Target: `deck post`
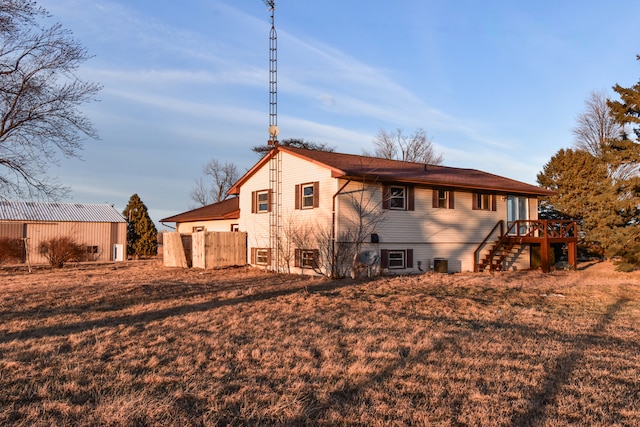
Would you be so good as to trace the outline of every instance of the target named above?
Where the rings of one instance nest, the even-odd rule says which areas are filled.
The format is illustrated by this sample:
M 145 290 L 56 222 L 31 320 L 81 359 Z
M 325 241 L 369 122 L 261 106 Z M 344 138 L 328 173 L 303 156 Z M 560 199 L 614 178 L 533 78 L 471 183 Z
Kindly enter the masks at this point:
M 575 242 L 568 242 L 567 246 L 568 252 L 568 262 L 575 271 L 577 268 L 577 243 Z
M 542 272 L 547 273 L 550 271 L 550 244 L 548 238 L 549 238 L 548 233 L 548 225 L 547 220 L 543 220 L 543 240 L 541 244 L 541 264 Z

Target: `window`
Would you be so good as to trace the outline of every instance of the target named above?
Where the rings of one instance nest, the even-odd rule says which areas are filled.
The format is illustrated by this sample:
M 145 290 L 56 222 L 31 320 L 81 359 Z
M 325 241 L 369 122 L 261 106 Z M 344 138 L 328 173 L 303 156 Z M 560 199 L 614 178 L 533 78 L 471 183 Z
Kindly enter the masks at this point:
M 388 256 L 388 269 L 405 269 L 405 251 L 389 251 Z
M 269 265 L 271 260 L 270 259 L 270 248 L 252 248 L 252 259 L 254 264 L 259 265 Z
M 257 191 L 252 192 L 252 213 L 263 213 L 271 211 L 271 195 L 270 190 L 263 190 Z
M 195 226 L 193 227 L 192 228 L 192 232 L 200 232 L 205 231 L 205 227 L 203 226 Z
M 473 210 L 487 210 L 496 211 L 496 198 L 495 194 L 481 193 L 473 193 Z
M 239 224 L 231 224 L 231 231 L 234 232 L 238 232 L 239 230 Z
M 89 261 L 96 261 L 98 258 L 99 249 L 98 246 L 94 246 L 90 245 L 86 247 L 87 259 Z
M 295 267 L 306 268 L 318 268 L 319 251 L 314 249 L 296 249 L 295 254 Z
M 405 210 L 405 187 L 395 186 L 391 186 L 389 196 L 389 208 L 392 209 Z
M 433 189 L 433 207 L 437 208 L 454 209 L 454 192 L 452 191 L 441 189 Z
M 414 211 L 414 206 L 415 190 L 413 186 L 388 185 L 383 187 L 382 209 L 405 210 Z
M 392 250 L 382 249 L 380 258 L 381 262 L 381 268 L 390 269 L 413 269 L 413 249 L 397 250 Z
M 315 255 L 314 251 L 307 250 L 303 250 L 301 253 L 301 266 L 304 267 L 308 267 L 313 268 L 315 265 Z
M 311 209 L 319 207 L 319 182 L 314 182 L 312 183 L 308 183 L 295 186 L 295 209 Z
M 313 192 L 314 188 L 313 185 L 306 185 L 302 186 L 302 208 L 313 208 L 314 190 Z
M 260 212 L 267 212 L 269 207 L 269 195 L 267 191 L 262 191 L 257 193 L 257 211 Z

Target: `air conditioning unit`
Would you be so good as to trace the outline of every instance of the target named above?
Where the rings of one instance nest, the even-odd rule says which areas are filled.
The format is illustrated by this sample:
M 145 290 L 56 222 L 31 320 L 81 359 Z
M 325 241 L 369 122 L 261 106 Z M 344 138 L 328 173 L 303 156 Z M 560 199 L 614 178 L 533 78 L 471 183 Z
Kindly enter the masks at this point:
M 435 258 L 433 261 L 433 270 L 434 272 L 443 273 L 448 273 L 448 261 L 447 259 L 439 258 Z

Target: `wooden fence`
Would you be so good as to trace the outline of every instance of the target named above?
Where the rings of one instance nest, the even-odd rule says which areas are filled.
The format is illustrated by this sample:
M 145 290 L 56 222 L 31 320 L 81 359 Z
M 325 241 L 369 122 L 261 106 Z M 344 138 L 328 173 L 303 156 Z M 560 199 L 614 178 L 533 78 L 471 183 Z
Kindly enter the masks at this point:
M 165 266 L 170 267 L 211 269 L 247 265 L 247 234 L 243 232 L 203 232 L 188 234 L 181 234 L 177 232 L 165 232 L 163 238 L 163 260 Z

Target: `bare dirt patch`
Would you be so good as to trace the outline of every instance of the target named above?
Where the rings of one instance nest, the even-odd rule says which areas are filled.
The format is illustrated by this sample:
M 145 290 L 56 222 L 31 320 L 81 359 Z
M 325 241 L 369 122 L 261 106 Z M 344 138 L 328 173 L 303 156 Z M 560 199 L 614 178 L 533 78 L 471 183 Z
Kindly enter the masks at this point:
M 276 275 L 245 268 L 214 271 L 168 269 L 155 260 L 38 271 L 0 271 L 0 424 L 5 425 L 533 425 L 640 425 L 640 346 L 640 273 L 616 273 L 608 263 L 593 264 L 580 271 L 530 272 L 411 276 L 355 281 Z

